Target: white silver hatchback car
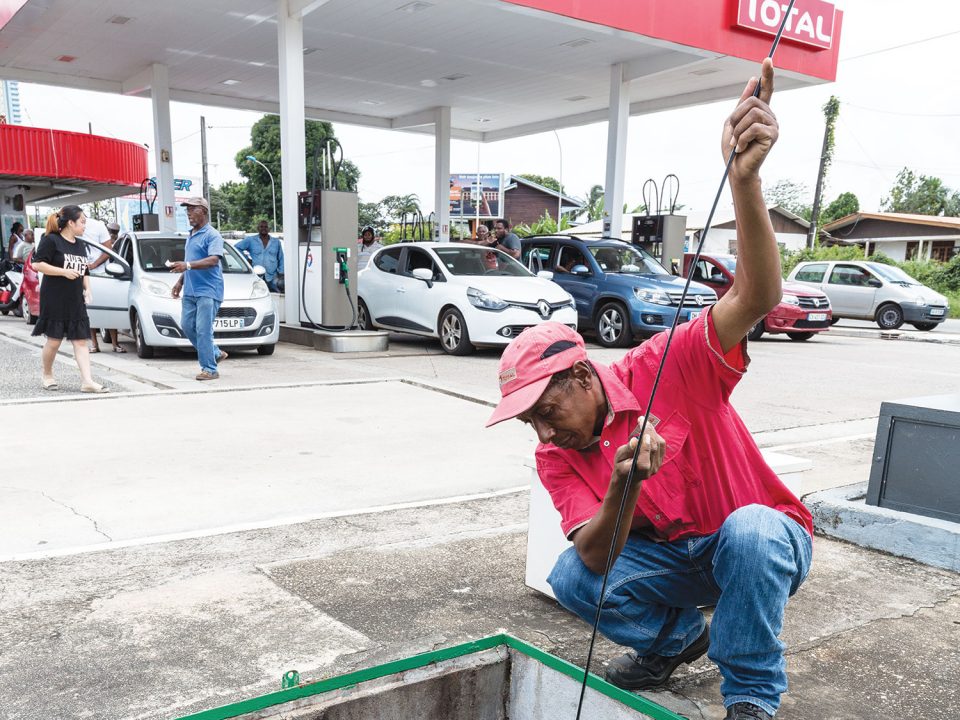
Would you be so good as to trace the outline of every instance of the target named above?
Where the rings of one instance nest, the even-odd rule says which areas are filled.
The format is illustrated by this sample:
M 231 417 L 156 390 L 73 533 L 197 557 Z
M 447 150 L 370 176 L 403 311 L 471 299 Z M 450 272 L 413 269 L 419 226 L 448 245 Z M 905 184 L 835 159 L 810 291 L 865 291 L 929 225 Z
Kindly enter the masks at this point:
M 949 315 L 949 304 L 946 297 L 923 285 L 896 266 L 867 261 L 807 261 L 797 265 L 786 279 L 819 288 L 829 299 L 834 319 L 847 318 L 875 321 L 880 328 L 886 330 L 896 329 L 906 322 L 923 331 L 932 330 Z
M 179 233 L 142 232 L 123 235 L 112 250 L 101 249 L 111 258 L 91 274 L 92 303 L 88 308 L 91 326 L 103 329 L 114 328 L 133 336 L 139 358 L 152 358 L 155 348 L 165 347 L 190 349 L 191 345 L 181 328 L 181 301 L 172 297 L 171 290 L 178 276 L 169 272 L 165 262 L 183 260 L 186 235 Z M 229 244 L 225 243 L 221 266 L 224 278 L 224 300 L 214 321 L 214 336 L 218 345 L 227 348 L 256 348 L 261 355 L 271 355 L 279 338 L 278 316 L 266 284 L 245 259 Z
M 535 275 L 511 257 L 500 251 L 471 244 L 419 242 L 390 245 L 376 252 L 365 269 L 358 273 L 358 321 L 363 329 L 382 328 L 439 338 L 444 351 L 453 355 L 469 354 L 476 346 L 506 345 L 525 328 L 550 319 L 577 329 L 577 314 L 572 296 L 549 278 L 551 274 Z

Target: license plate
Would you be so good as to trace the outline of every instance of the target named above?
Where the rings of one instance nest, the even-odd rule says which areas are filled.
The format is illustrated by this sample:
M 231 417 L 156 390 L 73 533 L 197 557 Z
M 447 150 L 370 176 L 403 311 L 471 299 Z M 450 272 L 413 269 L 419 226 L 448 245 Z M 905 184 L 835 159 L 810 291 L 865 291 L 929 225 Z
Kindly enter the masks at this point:
M 945 314 L 945 308 L 931 308 L 930 313 L 931 316 L 941 316 Z
M 215 318 L 213 326 L 215 330 L 225 330 L 242 329 L 244 326 L 244 318 Z
M 809 313 L 807 316 L 807 320 L 813 322 L 817 322 L 826 321 L 827 317 L 827 313 Z
M 688 315 L 688 319 L 691 320 L 698 318 L 701 315 L 702 311 L 697 310 L 695 311 L 690 311 Z

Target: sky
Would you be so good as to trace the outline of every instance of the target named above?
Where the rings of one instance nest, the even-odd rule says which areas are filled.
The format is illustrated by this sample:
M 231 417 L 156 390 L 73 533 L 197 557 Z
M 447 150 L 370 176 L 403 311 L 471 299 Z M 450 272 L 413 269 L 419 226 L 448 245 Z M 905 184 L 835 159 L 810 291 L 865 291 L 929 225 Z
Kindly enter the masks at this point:
M 841 100 L 834 158 L 824 194 L 826 203 L 847 190 L 857 194 L 863 211 L 878 211 L 902 167 L 941 178 L 947 186 L 960 190 L 960 84 L 956 80 L 956 48 L 960 35 L 960 5 L 941 0 L 915 0 L 909 4 L 890 0 L 834 0 L 845 13 L 837 82 L 775 94 L 772 105 L 780 124 L 780 139 L 762 171 L 765 186 L 788 179 L 808 186 L 811 202 L 823 136 L 823 104 L 834 94 Z M 629 122 L 624 201 L 631 207 L 642 203 L 642 185 L 651 176 L 659 183 L 670 172 L 680 179 L 678 202 L 689 212 L 709 210 L 724 168 L 718 142 L 723 121 L 733 107 L 732 100 L 636 117 Z M 568 193 L 584 198 L 592 184 L 603 184 L 607 125 L 603 122 L 558 131 L 559 143 L 553 132 L 489 144 L 452 140 L 451 172 L 559 174 Z M 432 136 L 334 124 L 346 156 L 360 167 L 360 201 L 376 201 L 390 194 L 418 194 L 425 215 L 434 209 L 434 161 Z M 87 132 L 89 122 L 94 133 L 153 145 L 150 100 L 23 83 L 20 91 L 27 125 Z M 171 111 L 175 175 L 179 177 L 201 177 L 200 117 L 206 117 L 210 184 L 241 179 L 233 158 L 249 141 L 249 129 L 261 114 L 173 102 Z M 720 208 L 730 206 L 727 194 Z

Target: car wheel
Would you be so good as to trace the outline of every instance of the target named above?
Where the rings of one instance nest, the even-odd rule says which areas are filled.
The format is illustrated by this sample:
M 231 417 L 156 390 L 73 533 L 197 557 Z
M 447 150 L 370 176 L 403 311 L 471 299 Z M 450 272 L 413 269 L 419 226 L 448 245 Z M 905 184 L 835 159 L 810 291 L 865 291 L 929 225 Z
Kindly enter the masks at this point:
M 616 302 L 610 302 L 603 305 L 597 313 L 595 325 L 598 342 L 605 347 L 627 347 L 633 342 L 633 336 L 629 318 L 623 305 Z
M 145 342 L 142 325 L 138 314 L 134 312 L 133 319 L 133 331 L 135 342 L 137 356 L 142 359 L 151 359 L 154 355 L 154 348 Z
M 110 333 L 108 329 L 103 329 L 103 327 L 100 331 L 100 336 L 103 343 L 111 343 L 111 338 Z
M 787 334 L 791 341 L 806 341 L 813 337 L 815 333 L 811 332 L 792 332 Z
M 928 323 L 920 322 L 911 324 L 918 330 L 924 331 L 928 331 L 932 330 L 937 327 L 938 323 Z
M 29 305 L 25 297 L 21 296 L 21 310 L 22 316 L 27 325 L 35 325 L 38 319 L 38 317 L 29 312 Z
M 892 303 L 888 303 L 879 308 L 876 315 L 876 322 L 882 330 L 895 330 L 902 326 L 903 322 L 903 314 L 901 308 L 897 305 Z
M 368 331 L 374 329 L 367 306 L 363 299 L 358 299 L 357 316 L 357 324 L 359 329 Z
M 760 320 L 747 332 L 747 339 L 750 341 L 757 341 L 763 336 L 765 329 L 764 320 Z
M 270 344 L 268 345 L 261 345 L 257 347 L 257 351 L 259 355 L 265 356 L 269 356 L 274 354 L 276 344 Z
M 443 350 L 449 354 L 457 356 L 469 355 L 474 349 L 470 342 L 468 329 L 461 313 L 455 308 L 448 308 L 441 313 L 438 325 L 440 339 Z
M 835 325 L 839 322 L 841 318 L 839 317 L 833 316 L 830 321 L 831 326 Z

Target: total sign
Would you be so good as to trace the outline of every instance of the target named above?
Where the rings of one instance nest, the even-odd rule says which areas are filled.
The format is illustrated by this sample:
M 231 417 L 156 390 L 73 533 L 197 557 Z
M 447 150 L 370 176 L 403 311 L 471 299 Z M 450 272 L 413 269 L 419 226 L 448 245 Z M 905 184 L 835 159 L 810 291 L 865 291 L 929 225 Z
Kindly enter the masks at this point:
M 826 49 L 831 48 L 834 28 L 835 6 L 821 0 L 797 0 L 785 25 L 783 38 L 803 44 Z M 738 0 L 738 10 L 736 26 L 773 35 L 777 32 L 790 3 L 777 0 Z

